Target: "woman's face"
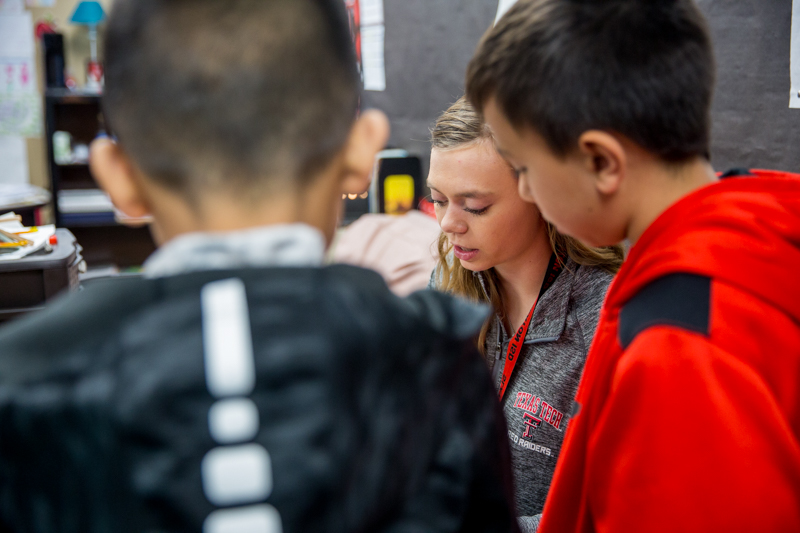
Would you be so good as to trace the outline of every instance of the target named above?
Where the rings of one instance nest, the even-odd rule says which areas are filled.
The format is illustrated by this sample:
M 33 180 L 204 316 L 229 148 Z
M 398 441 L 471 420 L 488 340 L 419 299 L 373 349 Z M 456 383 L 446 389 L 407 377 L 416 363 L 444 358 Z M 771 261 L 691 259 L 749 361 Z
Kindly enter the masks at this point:
M 536 206 L 521 199 L 518 194 L 517 177 L 511 168 L 499 155 L 490 141 L 482 141 L 463 148 L 448 150 L 432 149 L 428 182 L 440 227 L 452 245 L 454 254 L 464 268 L 473 271 L 481 271 L 525 258 L 546 230 L 545 224 Z

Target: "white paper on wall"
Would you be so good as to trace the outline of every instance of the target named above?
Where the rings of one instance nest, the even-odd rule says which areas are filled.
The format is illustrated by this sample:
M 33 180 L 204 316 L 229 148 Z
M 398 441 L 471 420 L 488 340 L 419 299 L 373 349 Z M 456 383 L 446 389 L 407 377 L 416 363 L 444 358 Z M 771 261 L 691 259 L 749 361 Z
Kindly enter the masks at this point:
M 360 14 L 361 56 L 362 71 L 365 90 L 376 91 L 384 91 L 386 87 L 385 60 L 385 34 L 383 0 L 360 0 L 359 4 Z
M 0 0 L 0 13 L 4 12 L 11 13 L 20 13 L 24 12 L 24 4 L 23 0 Z
M 498 9 L 497 14 L 495 20 L 495 25 L 499 21 L 502 16 L 518 1 L 516 0 L 499 0 L 498 5 Z
M 383 25 L 361 27 L 362 51 L 362 66 L 364 78 L 364 90 L 380 91 L 384 91 L 386 87 L 386 82 L 384 56 L 384 49 L 385 29 Z
M 0 184 L 20 184 L 27 183 L 29 179 L 29 175 L 27 151 L 26 143 L 23 137 L 17 137 L 0 136 Z
M 790 69 L 791 83 L 791 91 L 789 107 L 800 109 L 800 0 L 793 0 L 791 35 Z
M 0 93 L 0 136 L 14 136 L 35 137 L 41 135 L 41 106 L 40 97 L 35 93 Z
M 10 59 L 31 58 L 34 54 L 33 28 L 31 14 L 27 12 L 18 13 L 3 11 L 0 14 L 0 48 L 0 59 Z
M 35 49 L 31 14 L 27 12 L 18 13 L 0 12 L 0 76 L 0 135 L 18 135 L 32 137 L 41 135 L 41 99 L 38 92 L 36 76 Z
M 359 4 L 360 12 L 360 24 L 363 26 L 370 26 L 380 24 L 384 24 L 383 0 L 360 0 Z

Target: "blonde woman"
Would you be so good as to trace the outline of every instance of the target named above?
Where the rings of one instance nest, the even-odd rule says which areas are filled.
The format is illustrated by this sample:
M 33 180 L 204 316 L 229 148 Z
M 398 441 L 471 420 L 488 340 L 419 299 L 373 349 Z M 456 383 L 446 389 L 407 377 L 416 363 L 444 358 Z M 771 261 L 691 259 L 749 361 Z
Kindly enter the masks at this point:
M 541 216 L 536 206 L 519 199 L 516 174 L 495 149 L 491 133 L 468 102 L 461 98 L 438 119 L 432 131 L 432 151 L 428 181 L 441 230 L 438 246 L 440 259 L 430 281 L 433 288 L 490 304 L 495 311 L 485 324 L 477 341 L 492 373 L 507 420 L 514 473 L 517 510 L 522 531 L 536 531 L 567 426 L 575 405 L 573 401 L 606 291 L 624 256 L 621 247 L 592 249 L 556 232 Z

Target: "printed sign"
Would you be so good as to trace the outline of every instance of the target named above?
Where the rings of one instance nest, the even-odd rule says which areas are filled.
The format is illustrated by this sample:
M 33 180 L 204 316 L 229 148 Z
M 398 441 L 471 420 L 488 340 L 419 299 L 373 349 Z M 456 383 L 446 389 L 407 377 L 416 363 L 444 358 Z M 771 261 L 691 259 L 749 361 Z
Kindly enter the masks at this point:
M 41 134 L 41 101 L 37 88 L 35 62 L 35 50 L 31 15 L 27 12 L 17 13 L 2 12 L 0 16 L 0 86 L 0 135 L 15 135 L 33 137 Z

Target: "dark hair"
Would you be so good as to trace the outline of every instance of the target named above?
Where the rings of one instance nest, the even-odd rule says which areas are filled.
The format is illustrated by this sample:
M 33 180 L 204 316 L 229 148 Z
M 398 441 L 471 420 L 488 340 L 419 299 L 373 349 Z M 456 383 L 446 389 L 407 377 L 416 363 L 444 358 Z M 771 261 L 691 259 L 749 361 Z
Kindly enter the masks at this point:
M 191 199 L 198 191 L 218 190 L 223 187 L 249 193 L 242 199 L 255 197 L 276 187 L 302 187 L 330 162 L 344 144 L 357 113 L 360 83 L 343 0 L 116 0 L 106 33 L 104 109 L 110 125 L 131 158 L 151 178 Z
M 709 157 L 710 110 L 715 68 L 709 32 L 702 14 L 692 0 L 520 0 L 483 38 L 468 68 L 466 85 L 468 99 L 481 111 L 491 97 L 514 127 L 529 127 L 542 136 L 557 155 L 564 156 L 574 149 L 581 134 L 592 128 L 620 133 L 667 162 L 680 162 L 696 156 Z

